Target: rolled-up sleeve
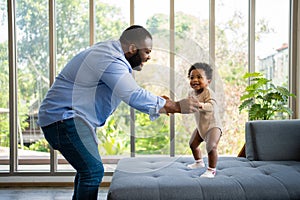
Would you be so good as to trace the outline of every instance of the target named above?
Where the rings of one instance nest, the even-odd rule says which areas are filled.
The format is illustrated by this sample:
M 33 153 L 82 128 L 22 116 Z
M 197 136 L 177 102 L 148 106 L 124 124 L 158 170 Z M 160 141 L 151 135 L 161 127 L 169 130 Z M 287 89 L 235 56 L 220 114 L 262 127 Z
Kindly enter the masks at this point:
M 153 121 L 160 116 L 159 111 L 165 104 L 166 102 L 166 100 L 162 98 L 157 96 L 157 102 L 156 106 L 152 107 L 150 107 L 149 114 L 150 120 Z

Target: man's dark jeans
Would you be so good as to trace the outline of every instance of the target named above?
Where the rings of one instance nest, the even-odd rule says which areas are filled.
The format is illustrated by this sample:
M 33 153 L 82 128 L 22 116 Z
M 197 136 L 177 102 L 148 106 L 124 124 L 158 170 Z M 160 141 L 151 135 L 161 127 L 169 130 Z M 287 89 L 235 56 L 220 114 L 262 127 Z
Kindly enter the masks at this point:
M 98 151 L 98 146 L 93 136 L 93 131 L 81 118 L 75 117 L 77 118 L 66 119 L 68 120 L 59 121 L 44 127 L 42 127 L 43 132 L 46 139 L 53 148 L 61 152 L 61 153 L 65 158 L 74 168 L 77 172 L 74 182 L 74 189 L 73 200 L 81 199 L 88 200 L 92 200 L 97 199 L 98 193 L 98 189 L 101 182 L 104 174 L 104 170 L 101 158 Z

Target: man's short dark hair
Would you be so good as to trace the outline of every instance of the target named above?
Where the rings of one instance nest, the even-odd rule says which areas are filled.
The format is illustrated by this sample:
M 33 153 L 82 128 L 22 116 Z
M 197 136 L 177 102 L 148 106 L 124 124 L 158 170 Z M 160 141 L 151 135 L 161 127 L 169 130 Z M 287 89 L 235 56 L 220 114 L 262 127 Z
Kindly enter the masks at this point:
M 138 25 L 133 25 L 124 30 L 120 37 L 121 44 L 122 43 L 124 44 L 129 43 L 140 44 L 140 42 L 143 42 L 148 36 L 151 40 L 152 38 L 152 37 L 150 33 L 142 26 Z

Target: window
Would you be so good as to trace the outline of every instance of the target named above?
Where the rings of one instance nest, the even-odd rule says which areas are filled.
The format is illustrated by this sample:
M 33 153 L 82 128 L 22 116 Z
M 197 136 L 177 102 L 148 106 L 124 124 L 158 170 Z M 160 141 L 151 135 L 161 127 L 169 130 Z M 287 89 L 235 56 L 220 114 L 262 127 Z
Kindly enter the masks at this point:
M 8 53 L 8 29 L 7 18 L 8 18 L 6 10 L 7 5 L 7 1 L 1 0 L 0 3 L 0 15 L 2 20 L 0 22 L 0 27 L 1 31 L 0 36 L 0 89 L 0 133 L 0 172 L 9 172 L 9 149 L 10 145 L 9 134 L 10 133 L 9 126 L 9 84 Z
M 39 150 L 38 148 L 43 148 L 44 143 L 43 142 L 44 138 L 36 123 L 37 119 L 37 114 L 40 103 L 47 90 L 47 86 L 49 85 L 47 74 L 49 66 L 49 61 L 48 45 L 49 41 L 48 36 L 49 33 L 48 28 L 48 15 L 43 13 L 48 13 L 48 3 L 40 1 L 38 7 L 28 6 L 28 1 L 21 0 L 16 2 L 16 18 L 17 58 L 17 94 L 18 100 L 17 105 L 18 113 L 16 117 L 18 130 L 17 136 L 18 140 L 18 170 L 23 171 L 31 171 L 34 169 L 29 165 L 22 164 L 23 160 L 33 148 L 33 143 L 34 141 L 36 146 L 39 145 L 35 150 Z M 48 170 L 51 168 L 42 166 L 38 170 Z
M 215 2 L 217 11 L 215 15 L 216 23 L 215 27 L 216 47 L 216 55 L 215 64 L 221 78 L 219 82 L 223 82 L 223 89 L 221 84 L 216 85 L 216 89 L 219 89 L 220 99 L 225 99 L 222 105 L 223 111 L 222 115 L 224 123 L 223 137 L 220 142 L 218 149 L 224 154 L 237 154 L 244 144 L 244 125 L 247 120 L 247 115 L 244 113 L 239 113 L 238 107 L 240 104 L 240 97 L 247 83 L 242 77 L 248 70 L 248 15 L 249 9 L 247 0 L 230 0 L 226 1 L 218 0 Z
M 136 81 L 143 87 L 149 90 L 156 95 L 164 95 L 169 96 L 170 92 L 169 90 L 170 86 L 170 49 L 170 31 L 168 26 L 170 21 L 169 16 L 170 8 L 169 1 L 162 1 L 158 0 L 152 1 L 147 1 L 144 0 L 140 1 L 135 1 L 134 14 L 135 24 L 139 24 L 147 28 L 152 33 L 153 41 L 153 47 L 151 55 L 151 60 L 146 63 L 142 72 L 135 73 Z M 170 155 L 170 118 L 163 115 L 156 120 L 150 123 L 149 116 L 137 111 L 135 114 L 135 145 L 137 155 L 157 154 Z M 140 9 L 146 5 L 151 9 Z
M 130 131 L 131 117 L 130 108 L 126 104 L 122 102 L 118 109 L 114 113 L 107 121 L 107 122 L 104 126 L 97 129 L 97 135 L 100 143 L 99 147 L 99 151 L 102 157 L 115 155 L 122 156 L 130 156 L 130 137 L 131 133 Z M 95 1 L 95 17 L 96 15 L 95 34 L 96 42 L 112 39 L 118 39 L 122 31 L 130 24 L 129 20 L 130 16 L 130 1 L 128 0 L 121 1 L 117 0 L 101 0 Z
M 174 30 L 171 31 L 174 32 L 174 50 L 175 54 L 174 59 L 174 86 L 173 86 L 175 97 L 178 100 L 187 97 L 190 89 L 190 84 L 188 78 L 188 68 L 196 62 L 205 62 L 210 63 L 209 50 L 209 1 L 203 0 L 200 1 L 194 0 L 185 1 L 182 0 L 178 1 L 174 1 Z M 176 155 L 191 155 L 191 151 L 189 145 L 190 136 L 196 127 L 195 120 L 193 115 L 175 115 L 175 151 Z M 203 152 L 206 152 L 203 145 L 201 145 Z
M 51 83 L 70 58 L 80 51 L 97 42 L 109 39 L 118 39 L 122 31 L 130 24 L 141 24 L 152 33 L 154 46 L 151 55 L 151 59 L 144 67 L 143 71 L 133 74 L 138 84 L 157 95 L 165 95 L 175 100 L 185 98 L 189 89 L 189 82 L 187 78 L 187 69 L 195 62 L 208 62 L 214 67 L 213 88 L 221 101 L 221 115 L 224 123 L 224 135 L 219 145 L 219 155 L 236 155 L 244 143 L 244 124 L 247 119 L 246 113 L 239 113 L 238 108 L 243 89 L 248 83 L 241 77 L 247 72 L 253 70 L 262 72 L 276 83 L 289 87 L 289 70 L 290 65 L 289 32 L 290 5 L 288 1 L 280 0 L 275 2 L 258 0 L 249 1 L 245 0 L 180 0 L 163 1 L 105 0 L 29 1 L 20 0 L 8 1 L 0 0 L 0 25 L 2 30 L 0 40 L 0 82 L 1 86 L 0 115 L 0 174 L 31 172 L 49 175 L 74 171 L 58 152 L 50 151 L 49 147 L 36 123 L 38 108 Z M 172 156 L 191 155 L 188 142 L 195 125 L 193 115 L 163 115 L 152 123 L 147 115 L 132 109 L 123 102 L 116 111 L 107 121 L 105 126 L 97 129 L 97 134 L 100 141 L 99 150 L 104 161 L 121 156 L 134 156 L 157 155 Z M 299 89 L 294 80 L 293 88 Z M 12 31 L 12 35 L 8 38 L 8 30 Z M 16 46 L 17 54 L 13 53 Z M 256 33 L 250 34 L 253 29 Z M 251 23 L 254 18 L 255 24 Z
M 257 1 L 256 6 L 256 38 L 257 38 L 255 51 L 256 57 L 256 62 L 257 70 L 265 74 L 266 78 L 271 79 L 274 84 L 284 86 L 288 88 L 289 78 L 289 44 L 289 2 L 282 0 L 277 1 L 272 3 L 272 7 L 268 6 L 272 2 L 268 0 L 266 1 Z

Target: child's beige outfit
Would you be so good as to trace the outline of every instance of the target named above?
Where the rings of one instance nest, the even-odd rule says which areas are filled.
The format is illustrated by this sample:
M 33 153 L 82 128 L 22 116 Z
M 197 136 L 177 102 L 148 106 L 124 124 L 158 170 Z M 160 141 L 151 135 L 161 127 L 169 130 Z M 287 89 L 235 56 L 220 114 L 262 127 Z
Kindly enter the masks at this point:
M 189 92 L 189 96 L 191 96 L 198 99 L 198 100 L 201 105 L 201 107 L 198 112 L 195 112 L 195 118 L 197 126 L 198 131 L 202 139 L 207 142 L 206 147 L 206 148 L 209 153 L 209 148 L 213 145 L 209 143 L 212 142 L 208 139 L 207 135 L 212 128 L 219 128 L 222 134 L 222 124 L 219 116 L 219 112 L 217 102 L 215 95 L 215 93 L 208 87 L 207 87 L 203 89 L 203 90 L 200 94 L 196 94 L 194 90 L 193 90 Z M 216 169 L 214 168 L 210 168 L 208 167 L 204 174 L 203 174 L 199 177 L 212 178 L 216 175 Z M 191 169 L 200 168 L 205 166 L 202 158 L 194 163 L 187 166 L 187 167 Z
M 202 93 L 196 95 L 195 91 L 193 90 L 189 92 L 189 96 L 192 96 L 198 99 L 198 100 L 202 106 L 202 108 L 200 108 L 198 112 L 195 112 L 195 118 L 197 126 L 199 133 L 203 140 L 205 140 L 207 134 L 210 129 L 215 127 L 219 128 L 222 133 L 222 125 L 221 120 L 219 116 L 219 112 L 217 102 L 215 95 L 215 93 L 208 87 L 203 89 Z

